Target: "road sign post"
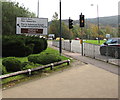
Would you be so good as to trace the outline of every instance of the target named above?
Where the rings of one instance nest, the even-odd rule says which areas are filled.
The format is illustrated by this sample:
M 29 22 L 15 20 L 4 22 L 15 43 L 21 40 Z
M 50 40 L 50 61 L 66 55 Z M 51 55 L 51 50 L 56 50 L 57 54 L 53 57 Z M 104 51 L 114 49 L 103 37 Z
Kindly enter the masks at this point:
M 60 1 L 60 31 L 59 36 L 60 34 L 59 46 L 59 52 L 61 56 L 62 50 L 62 38 L 61 40 L 62 36 L 62 32 L 61 23 L 62 25 L 61 20 L 61 0 Z

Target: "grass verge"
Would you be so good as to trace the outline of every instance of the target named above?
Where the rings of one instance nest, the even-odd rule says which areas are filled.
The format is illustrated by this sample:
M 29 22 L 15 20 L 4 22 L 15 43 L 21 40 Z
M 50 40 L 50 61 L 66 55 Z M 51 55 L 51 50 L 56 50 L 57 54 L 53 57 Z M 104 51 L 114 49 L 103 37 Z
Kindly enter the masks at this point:
M 100 40 L 100 43 L 98 43 L 98 40 L 87 40 L 83 42 L 85 43 L 89 43 L 99 45 L 103 44 L 106 40 Z
M 63 71 L 71 67 L 72 66 L 65 64 L 61 64 L 63 65 L 56 66 L 52 69 L 54 70 L 50 70 L 50 68 L 47 68 L 43 70 L 32 72 L 32 75 L 30 76 L 26 74 L 22 75 L 20 75 L 12 77 L 5 79 L 2 80 L 2 88 L 3 90 L 14 86 L 20 83 L 24 82 L 28 82 L 32 80 L 46 77 L 55 73 Z
M 49 73 L 62 70 L 68 68 L 68 65 L 67 64 L 63 64 L 59 66 L 55 66 L 52 71 L 51 69 L 50 71 L 50 68 L 47 68 L 43 70 L 32 72 L 32 74 L 33 75 L 29 76 L 26 74 L 19 75 L 11 77 L 4 79 L 2 79 L 2 83 L 1 81 L 3 89 L 10 87 L 22 82 L 33 79 L 35 78 L 44 76 L 44 73 Z M 58 55 L 59 55 L 59 51 L 56 50 L 51 48 L 47 48 L 44 52 L 45 53 L 54 53 Z M 22 62 L 28 62 L 28 61 L 27 57 L 15 57 Z M 69 57 L 61 56 L 61 59 L 64 60 L 71 59 Z M 42 65 L 38 64 L 35 64 L 34 63 L 33 68 L 40 66 Z M 38 54 L 32 54 L 35 55 L 40 55 Z

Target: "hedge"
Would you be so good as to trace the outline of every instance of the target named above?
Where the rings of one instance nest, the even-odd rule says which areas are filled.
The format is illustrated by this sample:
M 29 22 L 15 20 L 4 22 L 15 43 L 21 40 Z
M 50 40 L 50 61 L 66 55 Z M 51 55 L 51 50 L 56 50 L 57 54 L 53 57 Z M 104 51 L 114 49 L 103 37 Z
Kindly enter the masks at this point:
M 5 57 L 13 56 L 16 57 L 24 57 L 29 55 L 33 53 L 39 53 L 46 49 L 47 47 L 47 40 L 42 38 L 36 37 L 27 36 L 19 35 L 3 35 L 2 40 L 2 56 Z
M 46 53 L 40 53 L 42 54 L 35 56 L 37 55 L 32 55 L 28 56 L 28 61 L 35 63 L 42 64 L 44 65 L 56 62 L 61 61 L 61 57 L 60 56 L 56 54 Z
M 6 57 L 8 58 L 4 58 L 2 61 L 2 66 L 3 64 L 6 68 L 7 72 L 13 72 L 20 71 L 22 69 L 21 62 L 15 58 L 13 57 Z
M 8 73 L 5 66 L 1 65 L 0 66 L 0 74 L 3 75 Z

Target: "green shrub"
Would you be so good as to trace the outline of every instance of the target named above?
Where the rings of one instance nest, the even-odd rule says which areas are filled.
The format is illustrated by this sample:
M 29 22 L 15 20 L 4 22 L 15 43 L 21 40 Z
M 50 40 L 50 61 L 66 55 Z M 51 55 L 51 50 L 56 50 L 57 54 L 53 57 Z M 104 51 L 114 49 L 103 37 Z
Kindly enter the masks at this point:
M 43 38 L 36 37 L 32 37 L 31 39 L 26 40 L 26 44 L 30 44 L 33 43 L 34 44 L 33 53 L 34 54 L 36 54 L 42 52 L 44 50 L 46 50 L 47 46 L 47 40 Z
M 27 36 L 19 35 L 3 35 L 2 38 L 2 56 L 4 57 L 13 56 L 18 57 L 22 57 L 27 56 L 33 53 L 36 54 L 41 52 L 47 48 L 47 40 L 42 38 L 36 37 Z
M 31 55 L 29 56 L 28 57 L 28 61 L 33 62 L 35 65 L 35 63 L 39 63 L 40 61 L 39 56 Z
M 26 69 L 24 68 L 29 65 L 34 65 L 34 63 L 30 62 L 23 62 L 22 64 L 21 62 L 22 69 Z
M 21 62 L 15 58 L 13 57 L 8 57 L 4 59 L 3 59 L 2 63 L 6 68 L 7 72 L 14 72 L 22 70 L 21 69 Z
M 7 41 L 4 41 L 4 38 L 2 42 L 3 43 L 2 46 L 2 55 L 5 57 L 11 56 L 20 57 L 29 56 L 27 55 L 32 54 L 33 50 L 33 46 L 35 45 L 30 44 L 32 45 L 25 45 L 24 41 L 19 39 L 11 39 Z
M 37 54 L 37 56 L 33 55 L 28 56 L 28 61 L 35 63 L 42 64 L 44 65 L 56 62 L 61 61 L 61 60 L 60 56 L 56 54 L 46 53 L 42 53 L 38 56 Z
M 23 69 L 23 70 L 30 69 L 34 68 L 34 66 L 32 65 L 26 65 Z
M 7 74 L 7 71 L 5 66 L 1 65 L 0 66 L 0 74 L 2 75 Z

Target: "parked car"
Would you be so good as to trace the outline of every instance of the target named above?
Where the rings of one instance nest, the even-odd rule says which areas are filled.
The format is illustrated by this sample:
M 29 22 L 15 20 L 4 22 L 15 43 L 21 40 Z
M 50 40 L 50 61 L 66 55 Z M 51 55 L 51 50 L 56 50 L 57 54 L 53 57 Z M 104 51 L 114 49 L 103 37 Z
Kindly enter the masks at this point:
M 100 54 L 102 55 L 106 55 L 111 56 L 116 58 L 120 58 L 120 38 L 111 38 L 109 39 L 104 43 L 100 46 Z
M 76 37 L 75 40 L 80 40 L 80 38 Z
M 56 40 L 60 40 L 59 36 L 58 38 L 57 36 Z M 64 38 L 61 38 L 61 40 L 64 40 Z

